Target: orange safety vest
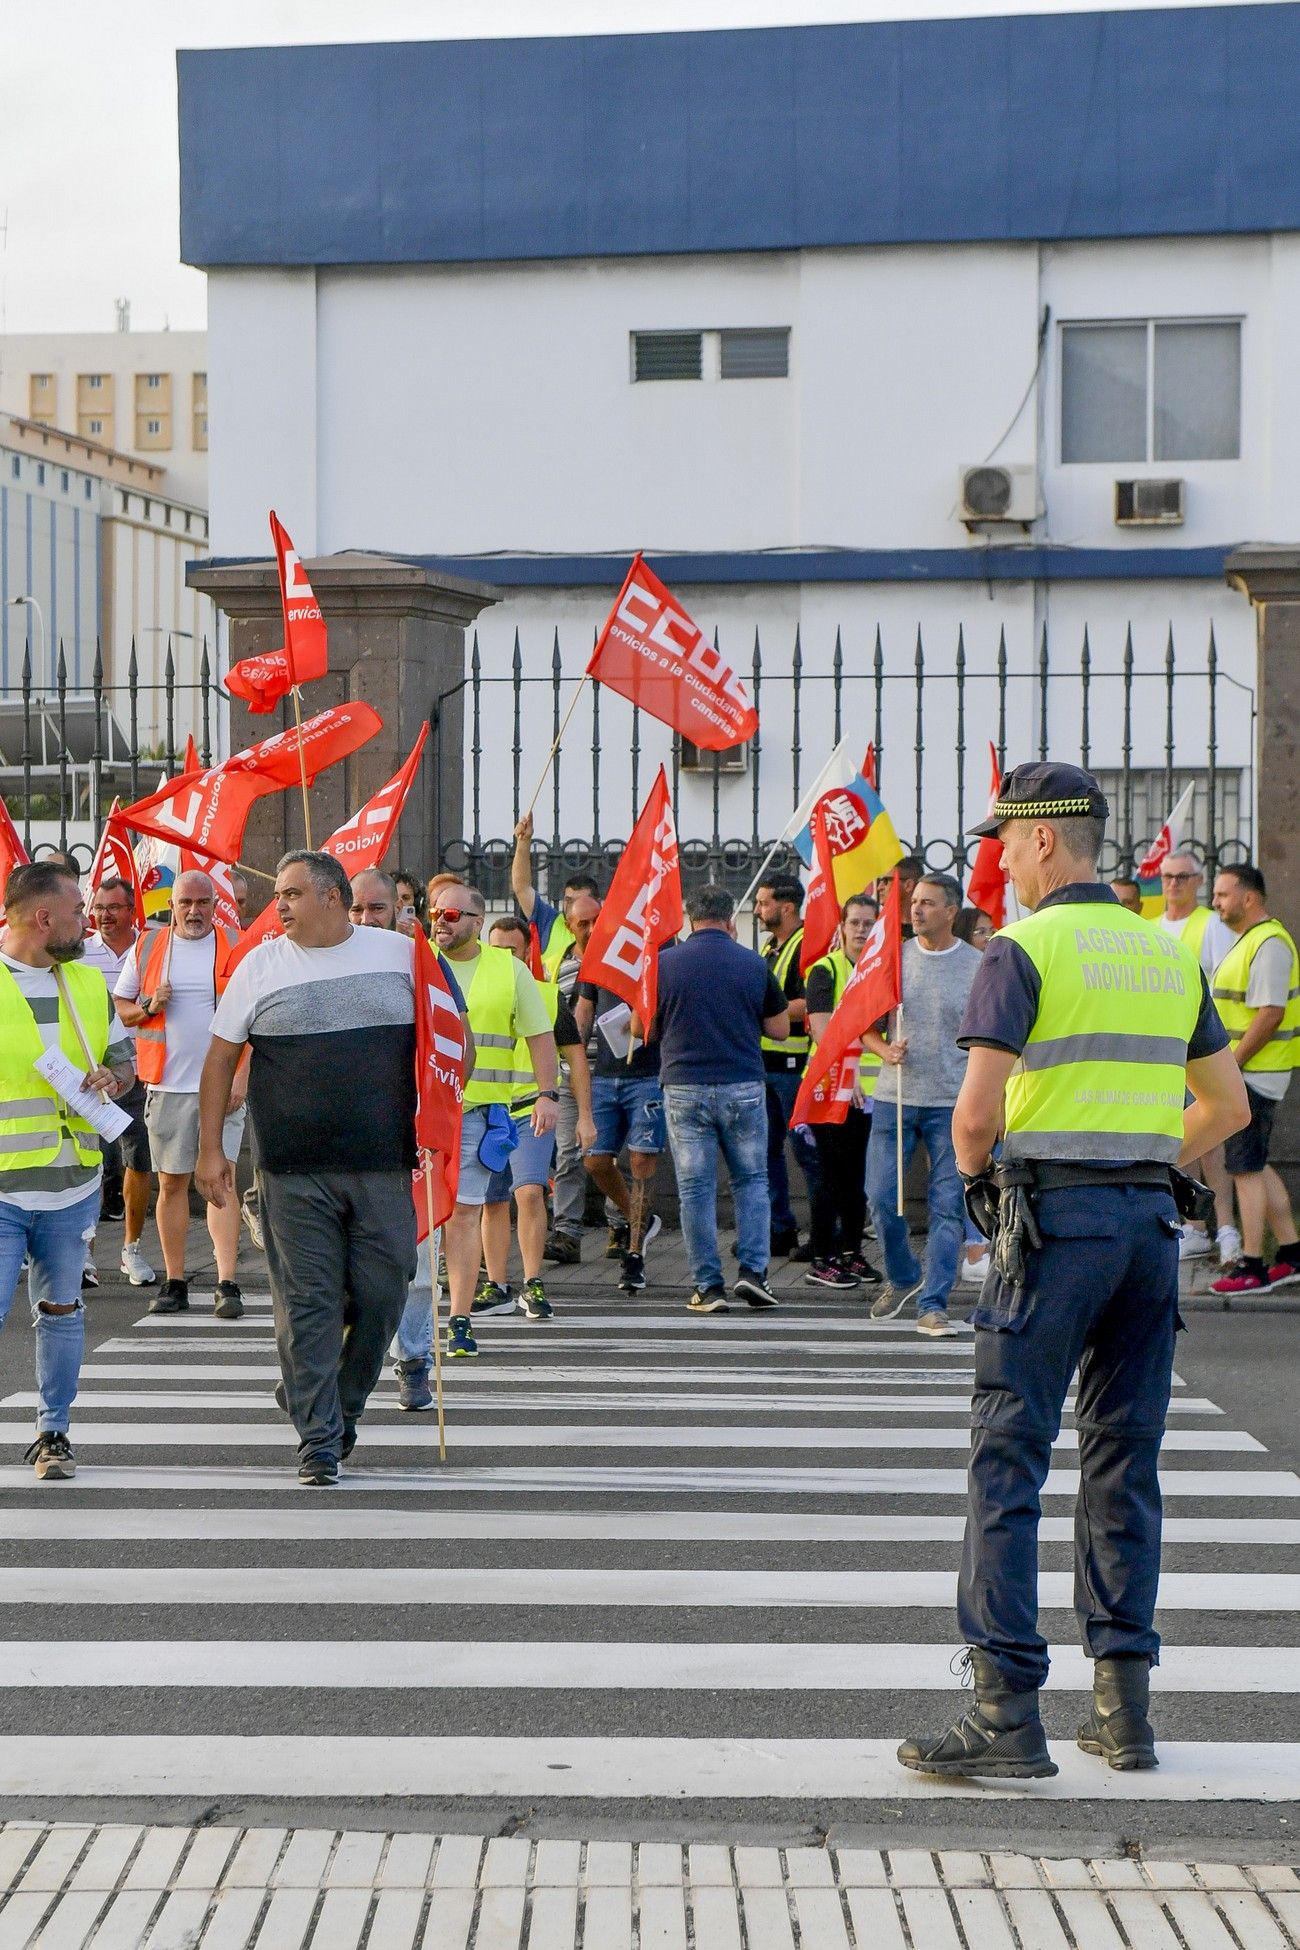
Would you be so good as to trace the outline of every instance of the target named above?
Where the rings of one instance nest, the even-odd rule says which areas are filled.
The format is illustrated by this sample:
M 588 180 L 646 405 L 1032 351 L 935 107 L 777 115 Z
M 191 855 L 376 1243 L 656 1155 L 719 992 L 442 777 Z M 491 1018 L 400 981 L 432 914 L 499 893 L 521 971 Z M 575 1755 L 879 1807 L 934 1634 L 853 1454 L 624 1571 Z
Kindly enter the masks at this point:
M 146 1016 L 136 1030 L 136 1069 L 140 1081 L 154 1085 L 160 1084 L 164 1073 L 166 1049 L 165 1014 L 162 1010 Z M 151 937 L 142 937 L 135 950 L 140 980 L 140 999 L 154 993 L 162 978 L 162 969 L 169 938 L 170 930 L 156 930 Z M 216 943 L 214 954 L 214 1005 L 223 992 L 229 977 L 230 965 L 238 938 L 219 927 L 214 930 Z M 150 944 L 141 962 L 139 952 L 147 938 Z

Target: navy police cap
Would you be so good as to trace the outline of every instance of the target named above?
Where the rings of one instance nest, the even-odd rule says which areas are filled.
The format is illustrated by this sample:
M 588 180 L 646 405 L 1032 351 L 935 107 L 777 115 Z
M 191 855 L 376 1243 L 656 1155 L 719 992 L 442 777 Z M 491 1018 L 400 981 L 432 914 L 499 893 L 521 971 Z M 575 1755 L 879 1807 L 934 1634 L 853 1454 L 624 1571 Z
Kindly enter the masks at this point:
M 990 815 L 970 830 L 972 838 L 996 834 L 1002 823 L 1012 819 L 1050 819 L 1084 816 L 1107 820 L 1110 807 L 1095 778 L 1084 769 L 1066 764 L 1037 762 L 1018 765 L 1004 776 Z

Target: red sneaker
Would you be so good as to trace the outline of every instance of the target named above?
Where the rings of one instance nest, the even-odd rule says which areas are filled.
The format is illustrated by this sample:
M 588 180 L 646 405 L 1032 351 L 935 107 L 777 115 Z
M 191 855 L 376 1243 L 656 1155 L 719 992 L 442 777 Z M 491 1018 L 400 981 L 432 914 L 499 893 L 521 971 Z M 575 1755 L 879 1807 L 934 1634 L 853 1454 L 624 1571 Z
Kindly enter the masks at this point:
M 1300 1265 L 1289 1259 L 1279 1259 L 1268 1267 L 1267 1274 L 1269 1286 L 1273 1288 L 1300 1282 Z
M 1266 1289 L 1270 1284 L 1271 1273 L 1258 1273 L 1244 1260 L 1239 1260 L 1227 1269 L 1222 1276 L 1211 1283 L 1211 1292 L 1228 1295 Z

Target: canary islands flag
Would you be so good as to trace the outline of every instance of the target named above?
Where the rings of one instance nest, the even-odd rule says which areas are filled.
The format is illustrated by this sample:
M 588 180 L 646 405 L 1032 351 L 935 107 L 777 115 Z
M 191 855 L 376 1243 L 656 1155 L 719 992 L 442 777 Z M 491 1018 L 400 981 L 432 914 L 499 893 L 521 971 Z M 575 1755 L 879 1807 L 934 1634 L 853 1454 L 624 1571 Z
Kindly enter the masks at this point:
M 867 761 L 859 770 L 847 755 L 845 742 L 838 747 L 798 812 L 805 815 L 791 842 L 807 866 L 813 863 L 811 816 L 813 805 L 821 804 L 833 855 L 836 892 L 840 901 L 890 872 L 904 852 L 889 814 L 869 777 Z

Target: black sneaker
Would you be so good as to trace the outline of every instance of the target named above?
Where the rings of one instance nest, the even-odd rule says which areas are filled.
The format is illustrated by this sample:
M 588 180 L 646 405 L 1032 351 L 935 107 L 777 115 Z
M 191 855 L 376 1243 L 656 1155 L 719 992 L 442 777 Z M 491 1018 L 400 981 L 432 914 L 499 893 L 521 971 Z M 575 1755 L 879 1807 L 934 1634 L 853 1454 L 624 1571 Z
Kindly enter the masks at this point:
M 630 1226 L 624 1221 L 610 1227 L 604 1256 L 609 1260 L 621 1259 L 630 1246 Z
M 514 1312 L 516 1307 L 515 1298 L 508 1287 L 486 1279 L 482 1283 L 471 1304 L 471 1315 L 475 1318 Z
M 804 1284 L 844 1291 L 855 1289 L 858 1283 L 853 1274 L 834 1257 L 824 1258 L 814 1257 L 807 1272 L 803 1276 Z
M 68 1480 L 75 1476 L 76 1470 L 75 1460 L 66 1432 L 52 1431 L 40 1434 L 25 1453 L 24 1461 L 34 1463 L 34 1473 L 37 1480 Z
M 756 1272 L 743 1268 L 733 1290 L 737 1298 L 744 1298 L 752 1309 L 771 1309 L 780 1303 L 767 1282 L 766 1272 Z
M 813 1257 L 811 1243 L 810 1241 L 804 1241 L 797 1245 L 789 1256 L 790 1260 L 795 1263 L 810 1263 Z
M 353 1452 L 357 1443 L 357 1429 L 355 1425 L 345 1424 L 340 1447 L 341 1460 L 347 1460 Z
M 115 1204 L 101 1204 L 100 1215 L 100 1221 L 110 1223 L 122 1222 L 125 1218 L 125 1204 L 120 1201 Z
M 189 1305 L 187 1280 L 167 1278 L 149 1304 L 148 1310 L 150 1314 L 168 1315 L 188 1311 Z
M 858 1252 L 840 1261 L 844 1268 L 858 1281 L 870 1285 L 881 1285 L 884 1277 L 871 1263 L 862 1252 Z
M 224 1320 L 235 1320 L 241 1318 L 245 1311 L 240 1287 L 234 1281 L 218 1281 L 215 1292 L 214 1309 L 214 1317 Z
M 433 1404 L 433 1395 L 429 1387 L 429 1363 L 413 1359 L 399 1362 L 396 1369 L 398 1381 L 398 1409 L 407 1412 L 417 1412 L 429 1409 Z M 348 1453 L 345 1436 L 344 1456 Z
M 477 1357 L 479 1351 L 471 1329 L 469 1316 L 452 1314 L 449 1318 L 446 1334 L 445 1349 L 446 1356 L 451 1359 Z
M 646 1285 L 644 1257 L 640 1254 L 629 1251 L 623 1255 L 622 1271 L 618 1290 L 629 1293 L 643 1290 Z
M 643 1233 L 641 1253 L 643 1257 L 650 1244 L 660 1233 L 663 1229 L 663 1221 L 660 1215 L 652 1212 L 647 1219 Z
M 306 1487 L 331 1487 L 337 1485 L 339 1478 L 339 1462 L 333 1455 L 325 1452 L 316 1452 L 307 1455 L 299 1462 L 298 1477 L 300 1485 Z
M 770 1244 L 771 1257 L 785 1257 L 794 1255 L 800 1244 L 797 1228 L 787 1228 L 771 1233 Z
M 519 1308 L 529 1320 L 535 1321 L 548 1319 L 553 1316 L 554 1308 L 546 1297 L 543 1281 L 536 1277 L 525 1281 L 518 1300 Z
M 712 1286 L 701 1290 L 697 1289 L 689 1298 L 687 1304 L 688 1310 L 700 1314 L 725 1313 L 729 1311 L 725 1290 L 719 1286 Z
M 566 1233 L 554 1232 L 548 1240 L 544 1250 L 544 1258 L 551 1263 L 566 1265 L 576 1265 L 581 1263 L 581 1239 Z

